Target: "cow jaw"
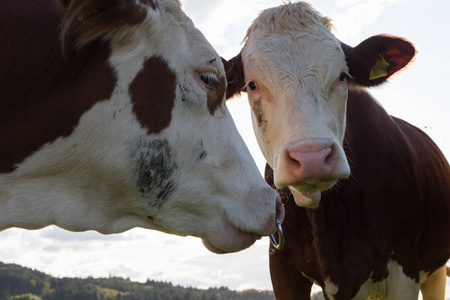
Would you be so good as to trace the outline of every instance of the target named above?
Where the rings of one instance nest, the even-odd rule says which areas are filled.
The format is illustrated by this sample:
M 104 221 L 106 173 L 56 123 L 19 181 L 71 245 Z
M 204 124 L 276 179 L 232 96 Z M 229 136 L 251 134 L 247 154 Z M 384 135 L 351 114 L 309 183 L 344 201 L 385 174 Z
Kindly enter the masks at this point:
M 303 193 L 298 191 L 294 188 L 293 187 L 289 187 L 290 190 L 294 197 L 295 203 L 299 206 L 307 208 L 314 209 L 318 207 L 320 202 L 321 196 L 321 191 L 307 192 Z
M 261 224 L 257 230 L 254 228 L 248 227 L 242 227 L 242 221 L 227 219 L 223 225 L 219 222 L 225 220 L 215 221 L 212 229 L 210 229 L 210 233 L 214 233 L 212 235 L 208 234 L 207 238 L 203 238 L 203 245 L 211 251 L 219 254 L 239 251 L 239 249 L 247 248 L 257 240 L 261 239 L 263 230 L 273 233 L 273 224 L 269 223 Z M 276 219 L 282 222 L 284 219 L 284 207 L 279 196 L 276 201 Z M 252 218 L 251 215 L 242 214 L 242 218 L 245 219 Z M 267 192 L 271 192 L 268 189 Z
M 232 229 L 220 233 L 221 239 L 211 238 L 212 239 L 204 238 L 203 237 L 202 241 L 205 247 L 210 251 L 217 254 L 223 254 L 227 253 L 236 252 L 241 249 L 246 248 L 250 246 L 257 240 L 261 239 L 261 236 L 256 234 L 246 233 L 237 229 Z
M 261 238 L 261 229 L 250 231 L 252 228 L 243 228 L 233 224 L 235 222 L 230 221 L 229 225 L 233 225 L 226 231 L 222 229 L 213 236 L 207 239 L 203 239 L 204 245 L 211 251 L 219 254 L 222 253 L 235 252 L 240 249 L 248 247 Z M 283 222 L 285 215 L 284 205 L 282 204 L 281 199 L 277 196 L 276 205 L 276 220 Z M 264 226 L 269 233 L 273 230 L 273 224 L 268 223 Z M 249 219 L 250 215 L 247 216 L 243 215 L 243 218 Z M 222 228 L 226 228 L 226 226 L 222 226 Z

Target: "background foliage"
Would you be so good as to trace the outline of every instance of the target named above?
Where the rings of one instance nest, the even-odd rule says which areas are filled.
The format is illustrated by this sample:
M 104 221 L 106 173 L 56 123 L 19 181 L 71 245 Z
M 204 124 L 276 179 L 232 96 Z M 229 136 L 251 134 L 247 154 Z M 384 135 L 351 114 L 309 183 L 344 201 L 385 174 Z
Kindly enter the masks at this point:
M 84 279 L 78 278 L 56 278 L 41 272 L 13 264 L 5 264 L 0 262 L 0 300 L 245 300 L 274 300 L 273 292 L 267 291 L 261 291 L 251 290 L 239 292 L 230 290 L 224 287 L 203 290 L 189 287 L 174 286 L 170 283 L 149 280 L 145 283 L 139 283 L 118 277 L 102 278 L 96 279 L 89 277 Z

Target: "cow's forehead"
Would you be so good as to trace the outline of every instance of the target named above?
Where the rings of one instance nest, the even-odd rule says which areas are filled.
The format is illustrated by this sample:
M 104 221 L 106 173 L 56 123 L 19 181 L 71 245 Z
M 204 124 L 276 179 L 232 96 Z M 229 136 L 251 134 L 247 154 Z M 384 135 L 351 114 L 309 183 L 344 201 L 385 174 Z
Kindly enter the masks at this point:
M 328 55 L 338 56 L 343 53 L 340 42 L 330 31 L 323 27 L 319 27 L 313 32 L 298 31 L 287 33 L 264 33 L 255 32 L 255 35 L 250 37 L 247 41 L 243 50 L 244 55 L 243 59 L 247 59 L 258 56 L 275 64 L 284 60 L 298 60 L 298 63 L 307 62 L 311 59 L 319 58 L 328 62 L 336 59 Z
M 255 34 L 255 38 L 250 36 L 242 52 L 246 77 L 256 77 L 261 80 L 268 81 L 266 84 L 272 84 L 274 88 L 282 83 L 286 83 L 293 82 L 295 86 L 300 82 L 307 78 L 312 78 L 321 84 L 326 85 L 332 83 L 335 79 L 346 67 L 345 57 L 339 42 L 329 30 L 322 26 L 311 32 L 297 32 L 286 34 L 273 34 L 269 35 L 259 34 Z
M 168 62 L 177 62 L 183 64 L 187 64 L 197 71 L 212 71 L 217 72 L 218 77 L 224 76 L 225 72 L 223 66 L 220 62 L 220 56 L 206 39 L 203 34 L 195 25 L 192 21 L 183 11 L 180 6 L 178 1 L 173 1 L 179 4 L 168 4 L 162 8 L 164 20 L 161 24 L 163 30 L 167 30 L 168 25 L 171 27 L 170 34 L 173 36 L 172 41 L 168 41 L 165 45 L 166 48 L 160 53 L 167 57 Z M 171 65 L 176 70 L 177 66 Z M 211 64 L 212 60 L 216 63 Z M 208 68 L 215 68 L 213 70 Z M 173 49 L 167 49 L 168 47 Z
M 339 42 L 331 32 L 332 25 L 330 19 L 321 15 L 308 4 L 299 2 L 300 3 L 290 3 L 276 7 L 264 10 L 248 29 L 245 39 L 246 45 L 243 50 L 243 55 L 244 67 L 247 62 L 262 64 L 266 65 L 265 69 L 270 71 L 274 70 L 279 73 L 280 70 L 287 70 L 289 75 L 296 74 L 297 69 L 302 68 L 301 66 L 316 64 L 323 69 L 327 69 L 324 66 L 334 69 L 340 69 L 345 67 L 344 57 Z M 341 66 L 334 66 L 335 62 Z

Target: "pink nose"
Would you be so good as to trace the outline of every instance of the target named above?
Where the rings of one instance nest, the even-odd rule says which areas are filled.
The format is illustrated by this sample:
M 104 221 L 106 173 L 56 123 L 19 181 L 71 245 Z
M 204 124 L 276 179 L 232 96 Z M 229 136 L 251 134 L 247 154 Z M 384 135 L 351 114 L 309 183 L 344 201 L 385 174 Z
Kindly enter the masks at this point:
M 331 144 L 311 144 L 309 145 L 303 145 L 287 149 L 286 166 L 288 172 L 299 181 L 316 180 L 330 179 L 331 176 L 337 165 L 337 156 Z

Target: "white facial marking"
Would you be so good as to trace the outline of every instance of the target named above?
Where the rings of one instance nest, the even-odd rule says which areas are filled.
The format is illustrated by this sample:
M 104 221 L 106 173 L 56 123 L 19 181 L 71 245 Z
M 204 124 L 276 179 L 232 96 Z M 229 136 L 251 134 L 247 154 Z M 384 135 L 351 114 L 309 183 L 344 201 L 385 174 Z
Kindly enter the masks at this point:
M 346 76 L 342 76 L 347 70 L 344 54 L 338 40 L 330 33 L 328 20 L 304 4 L 288 4 L 277 8 L 265 10 L 254 22 L 248 31 L 242 54 L 247 92 L 252 112 L 253 127 L 260 147 L 268 163 L 274 171 L 275 185 L 279 188 L 289 186 L 294 195 L 297 204 L 311 208 L 318 207 L 320 199 L 320 192 L 331 188 L 339 179 L 349 177 L 350 170 L 342 146 L 345 132 L 347 89 Z

